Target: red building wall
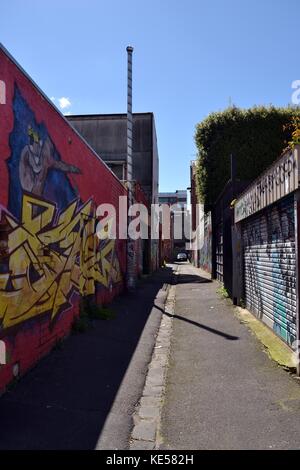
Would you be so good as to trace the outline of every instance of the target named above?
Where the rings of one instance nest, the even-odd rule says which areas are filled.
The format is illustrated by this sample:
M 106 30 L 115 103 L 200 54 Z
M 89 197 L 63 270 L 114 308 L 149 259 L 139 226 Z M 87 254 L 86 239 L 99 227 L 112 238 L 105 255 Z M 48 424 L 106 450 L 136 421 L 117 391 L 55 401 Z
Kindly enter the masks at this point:
M 150 257 L 150 246 L 149 239 L 145 240 L 140 238 L 135 241 L 136 259 L 135 258 L 136 264 L 136 274 L 138 278 L 145 272 L 151 272 Z M 148 232 L 148 236 L 150 239 L 150 205 L 146 196 L 142 188 L 137 181 L 135 184 L 134 198 L 136 203 L 144 205 L 148 212 L 149 217 L 148 218 L 148 225 L 149 227 Z
M 118 210 L 119 196 L 126 195 L 126 189 L 100 159 L 77 134 L 63 117 L 8 54 L 5 50 L 0 48 L 0 340 L 6 351 L 6 364 L 0 365 L 0 393 L 16 375 L 21 375 L 53 347 L 58 340 L 68 334 L 75 316 L 79 314 L 79 301 L 81 296 L 94 295 L 98 302 L 106 303 L 122 290 L 126 263 L 126 240 L 100 240 L 94 235 L 96 222 L 95 209 L 101 203 L 111 203 Z

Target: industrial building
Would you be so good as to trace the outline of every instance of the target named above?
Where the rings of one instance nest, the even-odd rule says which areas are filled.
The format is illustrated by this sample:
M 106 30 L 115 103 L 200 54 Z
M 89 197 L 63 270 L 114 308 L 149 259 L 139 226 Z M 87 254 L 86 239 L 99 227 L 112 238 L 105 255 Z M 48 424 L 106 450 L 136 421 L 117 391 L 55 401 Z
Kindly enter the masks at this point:
M 67 116 L 67 118 L 72 125 L 84 138 L 121 181 L 126 180 L 127 138 L 127 114 L 95 114 L 93 115 L 75 115 Z M 154 114 L 150 112 L 148 113 L 133 113 L 133 141 L 132 166 L 133 180 L 138 182 L 146 196 L 149 204 L 158 202 L 158 192 L 159 162 Z
M 188 220 L 187 199 L 187 190 L 177 190 L 174 192 L 159 192 L 159 204 L 166 204 L 172 207 L 172 229 L 173 245 L 172 250 L 174 255 L 180 251 L 185 251 L 187 239 L 185 235 L 185 223 L 187 227 Z

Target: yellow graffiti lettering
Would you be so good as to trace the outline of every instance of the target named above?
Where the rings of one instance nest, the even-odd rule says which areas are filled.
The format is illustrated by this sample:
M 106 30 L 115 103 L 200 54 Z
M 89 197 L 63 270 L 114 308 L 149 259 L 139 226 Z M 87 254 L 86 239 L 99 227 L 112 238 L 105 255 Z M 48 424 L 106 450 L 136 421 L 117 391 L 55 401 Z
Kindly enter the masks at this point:
M 17 221 L 8 214 L 4 215 L 10 228 L 8 239 L 8 247 L 9 253 L 6 269 L 1 258 L 0 289 L 0 322 L 2 329 L 8 328 L 43 313 L 50 313 L 52 320 L 64 309 L 70 307 L 70 299 L 73 290 L 82 295 L 94 294 L 97 283 L 109 288 L 122 280 L 119 263 L 115 250 L 116 246 L 115 241 L 107 239 L 99 241 L 94 232 L 95 222 L 95 216 L 92 200 L 79 207 L 78 201 L 73 202 L 66 209 L 59 213 L 55 205 L 48 201 L 43 200 L 24 194 L 22 204 L 22 211 L 21 222 Z M 108 231 L 113 227 L 111 222 Z

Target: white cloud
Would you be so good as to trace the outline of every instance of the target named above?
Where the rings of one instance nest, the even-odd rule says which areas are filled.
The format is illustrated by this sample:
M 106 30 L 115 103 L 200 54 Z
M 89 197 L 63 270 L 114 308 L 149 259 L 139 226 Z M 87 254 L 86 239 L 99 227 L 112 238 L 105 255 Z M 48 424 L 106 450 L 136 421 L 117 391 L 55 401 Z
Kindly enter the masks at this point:
M 72 112 L 68 111 L 63 114 L 66 116 L 71 115 L 71 113 Z
M 56 98 L 52 96 L 50 99 L 52 102 L 55 102 Z
M 59 105 L 61 109 L 65 109 L 70 107 L 71 105 L 71 100 L 70 102 L 69 98 L 65 97 L 62 97 L 58 99 Z

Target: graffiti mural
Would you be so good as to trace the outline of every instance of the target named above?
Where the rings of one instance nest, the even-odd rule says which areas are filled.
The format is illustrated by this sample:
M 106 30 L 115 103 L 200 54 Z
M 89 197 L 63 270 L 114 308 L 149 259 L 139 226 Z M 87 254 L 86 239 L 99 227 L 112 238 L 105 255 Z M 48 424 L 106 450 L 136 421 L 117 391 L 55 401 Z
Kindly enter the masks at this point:
M 45 124 L 37 122 L 33 113 L 17 86 L 15 86 L 13 103 L 14 121 L 14 125 L 9 140 L 11 150 L 11 154 L 7 162 L 8 166 L 10 179 L 9 194 L 9 203 L 8 208 L 11 213 L 18 218 L 21 216 L 22 200 L 22 196 L 24 191 L 37 195 L 56 203 L 61 210 L 77 197 L 77 196 L 67 175 L 73 173 L 77 174 L 81 172 L 76 166 L 67 164 L 62 160 L 53 143 L 49 135 Z
M 97 288 L 102 287 L 111 290 L 113 285 L 122 280 L 116 249 L 116 241 L 107 239 L 100 242 L 95 235 L 95 208 L 92 198 L 84 203 L 77 197 L 68 178 L 67 173 L 81 173 L 77 167 L 62 161 L 48 133 L 45 125 L 37 123 L 33 113 L 16 86 L 14 97 L 14 125 L 10 138 L 11 155 L 7 162 L 10 176 L 10 193 L 8 210 L 1 208 L 0 226 L 7 235 L 7 240 L 2 237 L 0 245 L 1 255 L 0 282 L 0 329 L 6 329 L 43 313 L 50 312 L 52 322 L 60 312 L 70 307 L 71 296 L 75 292 L 85 295 L 94 294 Z
M 212 236 L 211 217 L 211 213 L 207 214 L 203 213 L 201 221 L 201 235 L 200 239 L 199 262 L 199 266 L 210 274 L 212 271 Z
M 92 214 L 92 201 L 87 202 L 84 206 L 79 206 L 78 201 L 73 202 L 64 211 L 58 212 L 55 204 L 24 194 L 21 221 L 19 222 L 3 210 L 1 221 L 5 220 L 9 226 L 8 245 L 8 254 L 6 262 L 7 269 L 4 273 L 3 262 L 0 277 L 0 320 L 2 328 L 7 328 L 45 312 L 51 312 L 52 319 L 63 309 L 68 307 L 71 294 L 74 290 L 84 295 L 95 294 L 95 281 L 107 288 L 113 283 L 120 282 L 120 271 L 115 251 L 115 240 L 111 240 L 101 245 L 96 245 L 94 231 L 95 220 Z
M 107 236 L 120 221 L 108 221 L 101 239 L 96 236 L 95 229 L 98 225 L 97 206 L 105 202 L 114 206 L 118 215 L 120 196 L 127 196 L 127 190 L 86 143 L 24 71 L 0 45 L 0 395 L 15 378 L 22 375 L 34 365 L 60 341 L 68 335 L 77 316 L 81 314 L 82 297 L 91 296 L 90 300 L 100 305 L 110 302 L 124 287 L 124 274 L 126 270 L 126 240 L 111 238 Z
M 292 344 L 296 336 L 296 272 L 294 212 L 293 195 L 280 201 L 264 212 L 246 220 L 243 226 L 245 297 L 247 307 L 264 321 L 282 338 L 289 344 Z

